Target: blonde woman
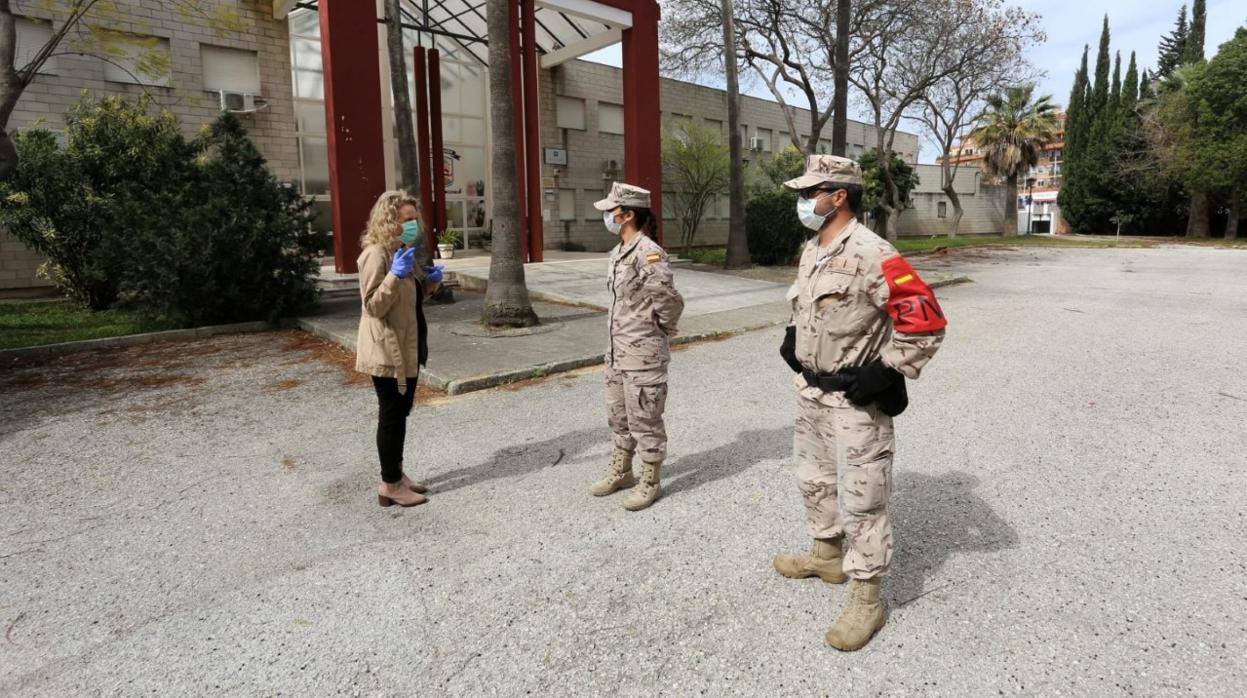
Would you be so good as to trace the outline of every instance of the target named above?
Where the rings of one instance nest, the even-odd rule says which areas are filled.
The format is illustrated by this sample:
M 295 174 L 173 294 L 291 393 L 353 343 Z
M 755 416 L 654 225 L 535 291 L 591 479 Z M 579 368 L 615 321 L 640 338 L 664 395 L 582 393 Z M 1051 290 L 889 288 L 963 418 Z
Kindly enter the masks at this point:
M 424 298 L 436 291 L 442 279 L 442 266 L 425 267 L 423 274 L 415 274 L 416 253 L 420 238 L 418 202 L 405 192 L 392 191 L 382 194 L 372 208 L 358 263 L 362 308 L 357 343 L 357 370 L 371 376 L 380 405 L 376 439 L 382 482 L 377 488 L 379 505 L 411 507 L 427 502 L 425 486 L 410 479 L 403 471 L 403 453 L 407 418 L 413 406 L 420 366 L 427 361 L 427 329 L 422 306 Z

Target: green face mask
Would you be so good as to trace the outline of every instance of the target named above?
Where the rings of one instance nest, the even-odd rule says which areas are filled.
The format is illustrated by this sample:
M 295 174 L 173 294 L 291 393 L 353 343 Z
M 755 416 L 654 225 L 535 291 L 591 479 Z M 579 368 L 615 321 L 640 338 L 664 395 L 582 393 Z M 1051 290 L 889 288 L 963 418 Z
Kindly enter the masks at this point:
M 402 224 L 402 232 L 399 239 L 405 245 L 411 246 L 419 237 L 420 229 L 419 220 L 411 220 Z

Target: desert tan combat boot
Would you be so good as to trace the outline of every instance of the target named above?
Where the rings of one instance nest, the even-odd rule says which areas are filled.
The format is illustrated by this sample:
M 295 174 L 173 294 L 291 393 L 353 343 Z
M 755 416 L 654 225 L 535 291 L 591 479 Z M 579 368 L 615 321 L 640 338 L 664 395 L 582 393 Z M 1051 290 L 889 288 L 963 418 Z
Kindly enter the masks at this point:
M 842 569 L 841 537 L 831 539 L 815 539 L 811 550 L 808 554 L 795 555 L 785 554 L 776 556 L 773 561 L 774 568 L 783 576 L 796 579 L 817 576 L 827 583 L 836 584 L 843 583 L 847 578 Z
M 636 484 L 636 479 L 632 471 L 633 454 L 619 449 L 615 449 L 609 472 L 605 477 L 591 485 L 590 492 L 593 496 L 606 496 L 622 489 L 630 488 Z
M 843 651 L 855 651 L 866 645 L 871 638 L 885 623 L 886 615 L 880 600 L 881 578 L 874 578 L 867 580 L 852 580 L 848 588 L 846 604 L 841 614 L 826 634 L 825 639 L 828 645 Z
M 661 496 L 660 476 L 662 463 L 649 463 L 643 462 L 640 480 L 625 499 L 623 504 L 624 508 L 630 511 L 637 511 L 648 507 Z

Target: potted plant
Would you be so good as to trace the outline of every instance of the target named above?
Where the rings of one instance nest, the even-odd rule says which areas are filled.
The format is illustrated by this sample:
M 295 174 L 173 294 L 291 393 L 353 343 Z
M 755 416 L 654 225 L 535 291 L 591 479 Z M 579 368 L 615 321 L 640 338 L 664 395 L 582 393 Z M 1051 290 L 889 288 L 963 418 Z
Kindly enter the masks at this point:
M 453 259 L 455 249 L 460 243 L 462 239 L 460 233 L 453 229 L 447 229 L 438 236 L 438 248 L 441 258 L 446 259 Z

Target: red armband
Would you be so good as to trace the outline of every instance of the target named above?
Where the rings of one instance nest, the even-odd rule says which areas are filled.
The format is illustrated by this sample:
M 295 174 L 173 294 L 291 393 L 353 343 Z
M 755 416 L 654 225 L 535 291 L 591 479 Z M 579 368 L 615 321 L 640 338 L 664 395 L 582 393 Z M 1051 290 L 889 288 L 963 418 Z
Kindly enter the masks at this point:
M 881 267 L 889 288 L 889 297 L 887 308 L 896 331 L 906 333 L 930 332 L 943 329 L 947 324 L 944 314 L 935 297 L 932 290 L 902 256 L 897 255 L 883 261 Z

